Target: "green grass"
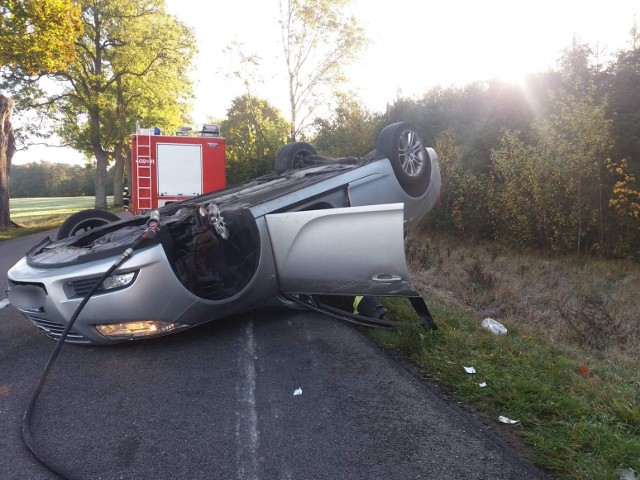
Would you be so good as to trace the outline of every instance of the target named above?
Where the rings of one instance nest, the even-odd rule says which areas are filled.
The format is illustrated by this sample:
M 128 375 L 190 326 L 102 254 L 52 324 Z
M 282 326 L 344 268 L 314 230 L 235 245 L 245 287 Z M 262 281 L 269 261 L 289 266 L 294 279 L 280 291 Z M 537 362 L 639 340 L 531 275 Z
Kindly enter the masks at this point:
M 502 427 L 518 433 L 531 448 L 533 461 L 552 472 L 558 479 L 619 479 L 618 470 L 631 468 L 640 472 L 640 378 L 638 372 L 626 370 L 609 363 L 598 363 L 580 350 L 560 345 L 510 327 L 507 336 L 496 336 L 480 328 L 481 319 L 455 306 L 451 306 L 429 298 L 430 309 L 439 326 L 436 332 L 423 330 L 408 302 L 384 301 L 393 318 L 402 319 L 404 324 L 397 330 L 371 330 L 371 336 L 385 347 L 399 351 L 418 365 L 426 375 L 450 391 L 459 400 L 473 405 L 489 418 L 497 421 L 499 415 L 520 420 L 519 424 Z M 582 364 L 588 365 L 591 375 L 583 376 L 578 370 Z M 473 375 L 466 374 L 462 366 L 474 366 L 477 372 Z M 487 382 L 487 388 L 478 387 L 481 382 Z
M 45 222 L 49 219 L 62 216 L 66 217 L 78 211 L 85 209 L 89 209 L 94 207 L 94 197 L 52 197 L 50 198 L 19 198 L 10 200 L 10 204 L 11 220 L 21 225 Z
M 94 197 L 85 196 L 81 197 L 58 197 L 36 198 L 16 198 L 10 200 L 10 206 L 11 220 L 22 227 L 21 228 L 0 230 L 0 241 L 27 235 L 41 231 L 57 228 L 68 216 L 81 210 L 94 208 Z M 107 202 L 112 204 L 113 198 L 108 197 Z

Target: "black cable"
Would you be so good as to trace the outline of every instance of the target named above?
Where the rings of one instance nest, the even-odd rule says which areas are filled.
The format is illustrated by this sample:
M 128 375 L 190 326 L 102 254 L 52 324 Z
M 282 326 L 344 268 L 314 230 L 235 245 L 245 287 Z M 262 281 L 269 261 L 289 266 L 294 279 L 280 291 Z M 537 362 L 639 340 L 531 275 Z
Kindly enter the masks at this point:
M 77 477 L 70 471 L 42 453 L 38 453 L 30 430 L 30 426 L 33 412 L 40 393 L 58 356 L 63 344 L 79 315 L 86 305 L 89 300 L 95 293 L 106 278 L 109 276 L 127 260 L 132 256 L 134 250 L 140 246 L 145 240 L 155 238 L 156 228 L 148 228 L 140 238 L 129 248 L 118 259 L 100 278 L 86 295 L 76 309 L 59 339 L 46 365 L 38 383 L 31 397 L 22 419 L 22 434 L 23 442 L 29 450 L 40 463 L 49 470 L 63 478 L 71 480 Z

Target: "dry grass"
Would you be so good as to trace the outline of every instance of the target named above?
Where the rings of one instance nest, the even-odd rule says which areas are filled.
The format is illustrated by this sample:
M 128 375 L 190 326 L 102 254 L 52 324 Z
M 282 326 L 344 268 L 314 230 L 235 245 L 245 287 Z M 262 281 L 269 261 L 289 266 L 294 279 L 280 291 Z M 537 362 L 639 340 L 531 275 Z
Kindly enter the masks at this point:
M 493 244 L 478 244 L 451 237 L 421 234 L 407 241 L 407 256 L 416 286 L 423 293 L 440 328 L 436 331 L 424 331 L 407 305 L 385 300 L 390 316 L 401 323 L 397 330 L 373 330 L 370 335 L 384 346 L 399 351 L 418 365 L 427 377 L 446 387 L 458 401 L 472 404 L 491 420 L 503 415 L 520 420 L 516 430 L 532 449 L 534 461 L 562 480 L 618 480 L 622 469 L 640 471 L 640 371 L 637 365 L 640 349 L 638 286 L 640 282 L 640 265 L 633 263 L 509 251 Z M 502 322 L 509 330 L 508 335 L 493 335 L 483 330 L 480 323 L 488 315 Z M 468 376 L 462 366 L 473 365 L 479 374 Z M 478 381 L 487 381 L 487 388 L 478 388 Z
M 479 319 L 489 316 L 508 326 L 517 326 L 519 330 L 541 334 L 552 341 L 579 347 L 595 358 L 612 361 L 622 366 L 635 368 L 640 357 L 640 265 L 627 261 L 547 255 L 537 252 L 514 252 L 492 244 L 471 243 L 449 236 L 433 236 L 419 233 L 408 240 L 407 254 L 414 281 L 419 290 L 435 294 L 449 302 L 458 304 L 476 313 Z

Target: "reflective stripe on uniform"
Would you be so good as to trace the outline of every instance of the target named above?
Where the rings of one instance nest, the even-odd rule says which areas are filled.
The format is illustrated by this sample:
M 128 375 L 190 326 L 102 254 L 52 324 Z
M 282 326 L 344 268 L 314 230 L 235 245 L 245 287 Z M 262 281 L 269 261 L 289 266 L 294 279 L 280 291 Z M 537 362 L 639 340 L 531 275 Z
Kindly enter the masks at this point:
M 363 299 L 365 297 L 361 296 L 356 296 L 354 297 L 353 306 L 353 313 L 355 314 L 359 314 L 358 309 L 358 307 L 360 303 Z

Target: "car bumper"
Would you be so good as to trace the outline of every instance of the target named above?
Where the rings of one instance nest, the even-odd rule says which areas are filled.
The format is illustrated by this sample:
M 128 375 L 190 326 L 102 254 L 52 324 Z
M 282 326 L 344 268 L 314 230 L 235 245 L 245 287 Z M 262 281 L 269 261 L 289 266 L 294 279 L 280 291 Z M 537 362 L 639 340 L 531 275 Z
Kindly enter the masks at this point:
M 182 285 L 174 274 L 161 245 L 138 251 L 115 273 L 137 272 L 131 285 L 112 290 L 98 291 L 85 306 L 74 324 L 67 341 L 74 343 L 98 343 L 105 344 L 116 343 L 127 338 L 111 339 L 97 332 L 96 325 L 149 321 L 173 323 L 198 300 Z M 118 256 L 77 266 L 54 268 L 33 268 L 23 259 L 8 271 L 9 298 L 20 296 L 20 301 L 11 302 L 43 331 L 53 338 L 59 337 L 90 288 L 81 289 L 77 285 L 90 285 L 112 266 Z M 186 320 L 181 319 L 179 329 L 193 325 Z

